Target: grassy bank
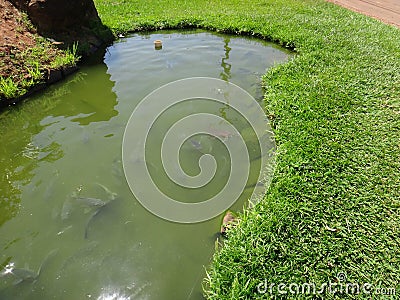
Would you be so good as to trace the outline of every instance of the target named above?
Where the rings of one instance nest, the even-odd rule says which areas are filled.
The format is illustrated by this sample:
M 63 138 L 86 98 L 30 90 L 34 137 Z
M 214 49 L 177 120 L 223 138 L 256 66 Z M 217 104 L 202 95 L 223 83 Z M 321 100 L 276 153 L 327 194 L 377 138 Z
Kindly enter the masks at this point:
M 7 53 L 0 53 L 0 56 L 7 57 L 7 62 L 0 66 L 2 73 L 0 76 L 0 101 L 5 101 L 23 96 L 30 90 L 39 84 L 46 83 L 49 70 L 60 70 L 66 67 L 75 66 L 78 58 L 74 50 L 63 51 L 56 48 L 48 41 L 43 38 L 38 36 L 35 46 L 21 50 L 15 49 Z
M 397 288 L 397 297 L 400 292 L 400 209 L 400 30 L 323 1 L 275 0 L 190 1 L 176 0 L 147 1 L 95 0 L 102 21 L 116 33 L 132 30 L 190 27 L 198 27 L 227 32 L 255 35 L 295 49 L 300 55 L 288 63 L 275 67 L 264 76 L 266 109 L 273 123 L 278 148 L 276 172 L 270 188 L 264 199 L 254 210 L 245 212 L 240 225 L 230 232 L 229 238 L 217 252 L 209 269 L 209 277 L 206 283 L 206 293 L 209 299 L 244 299 L 280 297 L 276 287 L 279 283 L 288 284 L 314 283 L 318 291 L 324 283 L 338 283 L 342 278 L 340 273 L 345 274 L 347 283 L 372 284 L 372 293 L 378 287 Z M 265 282 L 277 285 L 263 294 L 257 293 L 257 286 Z M 376 293 L 343 296 L 343 298 L 381 298 Z M 292 295 L 288 298 L 316 298 L 311 295 Z M 323 299 L 335 298 L 331 293 L 325 293 Z
M 75 66 L 78 59 L 75 48 L 64 51 L 57 48 L 48 40 L 38 34 L 36 29 L 28 18 L 26 14 L 19 11 L 8 1 L 0 0 L 0 21 L 1 25 L 0 32 L 0 108 L 19 97 L 24 95 L 33 88 L 41 84 L 46 82 L 49 76 L 49 70 L 60 70 L 66 67 Z

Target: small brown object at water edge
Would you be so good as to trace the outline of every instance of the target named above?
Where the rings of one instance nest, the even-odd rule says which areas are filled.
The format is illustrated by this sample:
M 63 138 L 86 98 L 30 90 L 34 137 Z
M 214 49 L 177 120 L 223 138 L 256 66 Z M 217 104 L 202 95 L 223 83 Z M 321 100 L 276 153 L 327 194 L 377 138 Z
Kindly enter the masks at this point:
M 221 235 L 226 235 L 226 233 L 229 228 L 230 227 L 237 224 L 237 218 L 231 211 L 227 211 L 224 216 L 221 227 L 220 231 Z

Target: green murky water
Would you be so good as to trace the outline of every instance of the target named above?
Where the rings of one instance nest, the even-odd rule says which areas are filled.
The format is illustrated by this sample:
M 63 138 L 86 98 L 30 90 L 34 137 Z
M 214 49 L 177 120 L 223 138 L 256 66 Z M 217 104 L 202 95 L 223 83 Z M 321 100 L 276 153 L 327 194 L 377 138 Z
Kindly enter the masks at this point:
M 204 268 L 210 262 L 221 218 L 197 224 L 185 225 L 169 222 L 152 215 L 136 201 L 125 180 L 121 158 L 121 145 L 125 126 L 134 108 L 147 94 L 164 84 L 187 77 L 202 76 L 220 78 L 237 84 L 258 99 L 262 97 L 260 78 L 267 68 L 288 58 L 289 53 L 271 44 L 256 40 L 196 31 L 178 33 L 162 32 L 123 38 L 107 49 L 103 62 L 89 64 L 63 82 L 55 85 L 21 105 L 0 113 L 0 145 L 0 299 L 202 299 L 201 282 L 205 275 Z M 187 173 L 196 173 L 198 156 L 194 158 L 196 163 L 191 164 L 191 155 L 182 155 Z M 155 51 L 153 43 L 157 39 L 163 40 L 163 50 Z M 240 209 L 248 196 L 244 195 L 233 209 Z M 218 142 L 214 147 L 215 154 L 225 149 Z M 184 199 L 184 190 L 178 193 Z M 196 148 L 200 140 L 191 145 Z M 213 188 L 220 189 L 218 182 Z

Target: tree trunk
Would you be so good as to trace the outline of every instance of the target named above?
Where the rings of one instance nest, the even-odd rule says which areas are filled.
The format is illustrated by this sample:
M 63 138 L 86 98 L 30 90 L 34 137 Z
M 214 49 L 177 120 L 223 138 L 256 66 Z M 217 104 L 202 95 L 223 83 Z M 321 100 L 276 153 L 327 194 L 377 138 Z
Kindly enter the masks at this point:
M 112 35 L 109 29 L 102 24 L 94 4 L 93 0 L 9 0 L 18 8 L 26 12 L 33 24 L 37 27 L 38 31 L 41 35 L 53 38 L 64 42 L 67 46 L 78 41 L 81 47 L 97 48 L 101 44 L 112 39 Z M 89 52 L 93 52 L 89 48 Z

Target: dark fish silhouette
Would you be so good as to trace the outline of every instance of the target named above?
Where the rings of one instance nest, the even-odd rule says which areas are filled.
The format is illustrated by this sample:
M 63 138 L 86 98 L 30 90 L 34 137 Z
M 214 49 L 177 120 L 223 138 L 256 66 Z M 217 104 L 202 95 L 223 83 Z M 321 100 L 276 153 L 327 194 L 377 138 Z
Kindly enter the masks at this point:
M 87 239 L 88 237 L 88 233 L 90 226 L 91 223 L 95 218 L 102 210 L 105 207 L 111 202 L 116 199 L 118 195 L 114 192 L 110 191 L 107 187 L 99 183 L 95 183 L 99 186 L 105 191 L 108 196 L 108 201 L 104 201 L 100 199 L 94 198 L 83 198 L 83 201 L 87 204 L 94 207 L 98 207 L 97 208 L 91 215 L 89 219 L 85 228 L 84 238 Z
M 200 151 L 201 149 L 202 151 L 202 147 L 201 143 L 195 140 L 191 139 L 190 141 L 192 145 L 195 149 Z
M 101 210 L 118 197 L 117 193 L 113 192 L 105 186 L 99 183 L 94 183 L 97 185 L 104 191 L 107 196 L 102 198 L 88 197 L 79 195 L 81 191 L 81 187 L 76 190 L 78 191 L 73 192 L 72 196 L 67 198 L 63 205 L 61 213 L 61 219 L 64 220 L 68 219 L 72 211 L 75 206 L 76 202 L 83 204 L 85 208 L 85 213 L 92 212 L 88 220 L 87 224 L 85 228 L 84 238 L 86 239 L 88 236 L 88 232 L 89 226 L 95 217 L 99 214 Z
M 49 252 L 49 253 L 42 262 L 37 272 L 33 271 L 29 269 L 21 268 L 12 268 L 9 273 L 15 276 L 16 280 L 13 285 L 16 285 L 22 282 L 32 282 L 38 279 L 41 273 L 42 269 L 50 258 L 57 253 L 58 249 L 56 249 Z
M 107 204 L 107 202 L 97 198 L 85 197 L 78 196 L 77 198 L 76 196 L 76 200 L 82 203 L 91 207 L 102 207 Z
M 90 225 L 90 224 L 99 213 L 100 213 L 101 209 L 100 207 L 99 209 L 95 210 L 90 217 L 85 228 L 84 237 L 86 240 L 88 237 L 88 233 Z

